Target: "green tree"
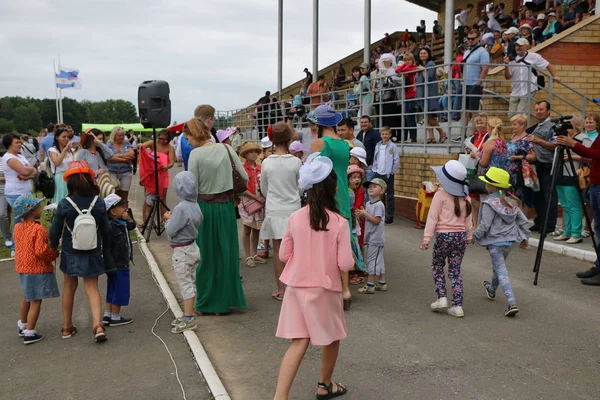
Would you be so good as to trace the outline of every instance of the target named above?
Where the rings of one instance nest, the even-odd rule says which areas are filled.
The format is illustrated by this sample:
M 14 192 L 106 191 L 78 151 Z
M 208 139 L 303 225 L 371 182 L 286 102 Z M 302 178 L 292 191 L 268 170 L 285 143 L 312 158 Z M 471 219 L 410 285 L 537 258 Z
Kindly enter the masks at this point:
M 42 125 L 39 109 L 32 103 L 27 105 L 21 105 L 16 108 L 14 114 L 13 122 L 16 129 L 20 132 L 25 132 L 30 129 L 39 130 Z
M 15 128 L 14 123 L 4 118 L 0 118 L 0 134 L 9 133 L 13 132 Z

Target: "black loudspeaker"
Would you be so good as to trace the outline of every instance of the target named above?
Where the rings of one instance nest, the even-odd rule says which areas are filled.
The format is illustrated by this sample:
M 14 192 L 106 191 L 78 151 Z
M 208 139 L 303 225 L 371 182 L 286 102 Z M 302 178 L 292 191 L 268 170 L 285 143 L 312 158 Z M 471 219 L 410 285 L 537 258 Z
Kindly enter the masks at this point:
M 138 89 L 138 106 L 140 118 L 140 123 L 146 128 L 165 128 L 169 126 L 171 121 L 171 104 L 169 96 L 170 92 L 169 86 L 166 81 L 158 80 L 151 80 L 142 82 Z

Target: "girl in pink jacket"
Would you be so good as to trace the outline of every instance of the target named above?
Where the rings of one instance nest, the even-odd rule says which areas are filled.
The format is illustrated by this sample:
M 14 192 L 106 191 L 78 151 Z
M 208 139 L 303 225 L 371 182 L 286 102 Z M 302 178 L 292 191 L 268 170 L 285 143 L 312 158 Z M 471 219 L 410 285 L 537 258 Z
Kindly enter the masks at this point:
M 323 346 L 321 375 L 317 387 L 316 399 L 327 399 L 345 394 L 347 390 L 344 386 L 331 380 L 339 349 L 340 341 L 346 337 L 347 331 L 343 308 L 341 272 L 350 270 L 354 264 L 350 240 L 349 223 L 338 213 L 336 198 L 337 178 L 330 159 L 313 152 L 299 171 L 299 183 L 301 188 L 307 190 L 307 205 L 290 216 L 286 232 L 280 247 L 279 257 L 286 265 L 280 279 L 287 287 L 280 314 L 276 336 L 292 340 L 281 364 L 275 397 L 276 400 L 288 399 L 289 392 L 295 376 L 310 342 L 317 346 Z

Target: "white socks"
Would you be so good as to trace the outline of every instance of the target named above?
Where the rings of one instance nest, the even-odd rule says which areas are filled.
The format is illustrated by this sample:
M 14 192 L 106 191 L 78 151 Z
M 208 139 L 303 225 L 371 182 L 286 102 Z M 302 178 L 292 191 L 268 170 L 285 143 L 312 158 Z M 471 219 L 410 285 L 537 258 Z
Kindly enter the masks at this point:
M 112 313 L 109 311 L 104 311 L 104 317 L 111 317 Z
M 111 319 L 113 320 L 117 320 L 115 321 L 121 320 L 121 318 L 120 313 L 111 313 Z
M 36 330 L 35 329 L 31 330 L 25 330 L 27 329 L 23 330 L 25 336 L 28 337 L 34 336 L 36 334 Z
M 26 328 L 26 323 L 24 323 L 20 320 L 18 320 L 17 323 L 18 328 L 21 330 L 25 330 Z

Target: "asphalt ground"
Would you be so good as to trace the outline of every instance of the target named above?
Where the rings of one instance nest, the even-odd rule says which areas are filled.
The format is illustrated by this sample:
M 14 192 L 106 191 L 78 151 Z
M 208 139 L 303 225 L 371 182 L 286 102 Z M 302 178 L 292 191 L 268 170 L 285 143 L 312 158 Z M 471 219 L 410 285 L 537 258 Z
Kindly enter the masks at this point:
M 36 330 L 45 337 L 41 342 L 25 346 L 22 338 L 18 337 L 16 323 L 19 318 L 21 291 L 18 275 L 14 271 L 14 263 L 10 261 L 0 263 L 0 300 L 4 306 L 0 310 L 0 317 L 3 322 L 0 329 L 0 398 L 19 400 L 43 399 L 48 400 L 110 399 L 121 398 L 140 400 L 157 399 L 183 399 L 175 374 L 175 369 L 164 346 L 150 331 L 156 320 L 168 307 L 153 279 L 145 260 L 136 247 L 134 264 L 131 268 L 131 304 L 123 309 L 123 315 L 135 318 L 132 324 L 119 327 L 107 328 L 108 341 L 99 345 L 93 341 L 89 306 L 81 280 L 76 294 L 73 318 L 79 332 L 70 339 L 64 341 L 60 335 L 62 319 L 60 298 L 44 299 Z M 168 311 L 156 324 L 155 332 L 165 341 L 177 365 L 179 375 L 188 399 L 212 399 L 183 336 L 170 333 L 173 315 Z M 104 301 L 107 280 L 102 275 L 99 286 Z M 57 279 L 62 292 L 63 273 L 58 270 Z
M 598 311 L 600 288 L 581 285 L 573 273 L 589 268 L 590 264 L 545 251 L 538 286 L 532 286 L 535 248 L 524 250 L 514 247 L 507 264 L 520 311 L 515 318 L 504 318 L 505 298 L 499 289 L 495 302 L 488 300 L 481 285 L 482 280 L 491 280 L 491 265 L 487 251 L 475 245 L 469 246 L 463 264 L 463 276 L 465 283 L 464 319 L 431 312 L 428 305 L 436 299 L 431 274 L 431 251 L 420 251 L 422 231 L 414 229 L 409 221 L 398 219 L 395 224 L 386 226 L 385 257 L 389 292 L 361 296 L 354 285 L 352 309 L 347 313 L 348 338 L 343 341 L 334 379 L 348 385 L 348 399 L 597 399 L 600 388 L 597 371 L 600 367 L 600 315 Z M 272 399 L 281 359 L 289 343 L 274 336 L 281 304 L 271 299 L 270 294 L 275 287 L 271 253 L 268 264 L 250 270 L 240 262 L 248 308 L 230 315 L 201 317 L 197 333 L 216 369 L 233 399 Z M 292 388 L 291 399 L 313 399 L 320 368 L 320 348 L 310 347 Z M 179 293 L 170 263 L 170 249 L 164 236 L 152 234 L 150 247 L 175 294 Z M 132 204 L 142 203 L 140 191 L 132 190 Z M 168 204 L 172 207 L 178 202 L 172 189 L 168 195 Z M 172 174 L 179 172 L 181 168 L 173 168 Z

